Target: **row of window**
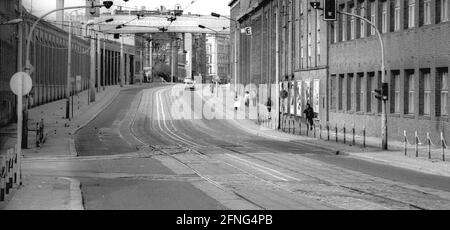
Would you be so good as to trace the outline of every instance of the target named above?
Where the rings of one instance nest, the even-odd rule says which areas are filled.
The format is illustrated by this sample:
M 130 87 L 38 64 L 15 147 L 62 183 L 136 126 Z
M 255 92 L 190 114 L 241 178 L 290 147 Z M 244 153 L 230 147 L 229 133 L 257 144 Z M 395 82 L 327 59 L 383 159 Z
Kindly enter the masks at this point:
M 339 7 L 340 11 L 346 12 L 361 16 L 367 19 L 378 27 L 382 33 L 394 32 L 403 29 L 407 29 L 432 24 L 432 15 L 435 15 L 435 23 L 447 22 L 450 18 L 449 11 L 449 0 L 408 0 L 404 0 L 403 11 L 401 6 L 401 0 L 390 0 L 380 1 L 377 8 L 376 1 L 366 1 L 358 1 L 356 6 L 350 3 Z M 339 20 L 335 22 L 331 32 L 334 34 L 333 43 L 348 40 L 353 40 L 357 38 L 363 38 L 367 36 L 375 35 L 375 29 L 364 21 L 346 15 L 340 14 Z M 400 19 L 403 12 L 403 26 Z M 435 1 L 434 8 L 432 4 Z M 418 26 L 416 20 L 418 18 Z M 418 6 L 418 11 L 416 10 Z
M 436 106 L 433 115 L 438 117 L 449 115 L 448 101 L 449 99 L 449 82 L 448 68 L 436 68 L 435 78 L 432 78 L 431 69 L 420 69 L 419 74 L 412 70 L 404 70 L 402 78 L 402 72 L 398 70 L 391 71 L 390 84 L 390 96 L 389 101 L 390 109 L 390 113 L 395 114 L 416 115 L 417 113 L 422 116 L 432 116 L 432 106 Z M 352 112 L 366 112 L 368 113 L 381 112 L 381 102 L 376 100 L 374 90 L 381 88 L 381 73 L 370 72 L 368 73 L 346 74 L 332 75 L 331 80 L 331 110 L 347 111 Z M 344 109 L 344 99 L 346 104 Z M 433 94 L 435 95 L 433 103 Z

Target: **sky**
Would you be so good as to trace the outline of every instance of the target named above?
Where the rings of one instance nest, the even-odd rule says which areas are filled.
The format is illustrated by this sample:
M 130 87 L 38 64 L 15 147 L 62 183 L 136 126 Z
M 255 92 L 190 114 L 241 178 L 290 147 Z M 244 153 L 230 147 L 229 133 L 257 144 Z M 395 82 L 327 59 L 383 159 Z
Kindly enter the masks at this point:
M 126 3 L 122 0 L 114 0 L 115 5 L 119 4 L 124 6 L 128 9 L 132 10 L 137 7 L 146 6 L 147 10 L 152 10 L 162 5 L 169 9 L 174 9 L 176 4 L 180 4 L 185 11 L 185 13 L 190 12 L 194 14 L 210 15 L 211 12 L 216 12 L 225 15 L 230 15 L 230 9 L 228 6 L 229 0 L 130 0 Z M 56 0 L 23 0 L 24 5 L 29 11 L 32 7 L 32 12 L 38 15 L 56 8 Z M 65 6 L 73 6 L 84 5 L 85 0 L 65 0 Z

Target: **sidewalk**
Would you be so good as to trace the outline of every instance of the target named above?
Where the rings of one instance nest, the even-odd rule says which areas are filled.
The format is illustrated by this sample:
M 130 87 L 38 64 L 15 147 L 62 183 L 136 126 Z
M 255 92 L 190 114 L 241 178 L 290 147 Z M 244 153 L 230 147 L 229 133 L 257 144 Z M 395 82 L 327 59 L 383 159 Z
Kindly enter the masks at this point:
M 415 157 L 415 146 L 407 145 L 408 151 L 407 156 L 405 156 L 404 145 L 402 142 L 391 140 L 389 144 L 389 151 L 381 151 L 381 139 L 373 137 L 366 137 L 366 148 L 363 148 L 362 142 L 362 136 L 356 135 L 356 145 L 352 147 L 352 135 L 347 132 L 347 144 L 343 144 L 343 133 L 338 131 L 339 141 L 337 144 L 336 139 L 335 131 L 330 131 L 330 141 L 324 140 L 328 139 L 326 130 L 322 131 L 322 138 L 323 140 L 319 139 L 319 131 L 316 132 L 316 139 L 311 132 L 307 138 L 305 129 L 302 133 L 302 137 L 297 129 L 295 135 L 268 128 L 264 125 L 259 125 L 254 121 L 246 119 L 230 119 L 229 122 L 237 127 L 255 135 L 282 141 L 293 142 L 297 142 L 328 150 L 332 153 L 336 153 L 350 157 L 381 164 L 393 166 L 429 174 L 450 177 L 450 150 L 446 150 L 445 155 L 447 160 L 445 163 L 442 159 L 442 149 L 432 148 L 432 159 L 428 160 L 428 151 L 426 146 L 420 146 L 419 151 L 419 157 Z M 226 117 L 234 117 L 234 112 L 230 105 L 230 108 L 226 108 Z
M 11 210 L 78 210 L 83 209 L 81 191 L 79 182 L 73 179 L 67 178 L 51 177 L 27 174 L 26 165 L 45 163 L 45 159 L 65 157 L 74 157 L 77 155 L 75 149 L 73 135 L 80 129 L 86 125 L 112 103 L 122 90 L 141 86 L 130 86 L 123 88 L 116 86 L 111 86 L 96 94 L 96 102 L 92 103 L 88 103 L 88 92 L 83 92 L 74 97 L 74 118 L 70 120 L 65 119 L 65 114 L 66 100 L 62 100 L 40 106 L 29 110 L 29 125 L 30 129 L 34 129 L 36 122 L 44 120 L 46 140 L 39 149 L 35 144 L 35 132 L 29 132 L 29 149 L 23 150 L 23 186 L 14 190 L 5 202 L 0 203 L 0 209 Z M 14 146 L 15 142 L 15 125 L 11 125 L 0 130 L 0 132 L 8 137 L 3 146 L 5 148 Z

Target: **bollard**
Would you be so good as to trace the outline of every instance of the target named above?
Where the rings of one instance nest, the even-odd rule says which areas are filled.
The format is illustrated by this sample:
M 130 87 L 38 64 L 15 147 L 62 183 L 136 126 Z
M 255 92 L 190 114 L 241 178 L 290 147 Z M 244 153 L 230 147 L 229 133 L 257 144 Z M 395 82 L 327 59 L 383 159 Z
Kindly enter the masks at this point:
M 290 134 L 291 130 L 291 119 L 289 119 L 288 122 L 288 132 L 286 132 Z
M 0 202 L 5 200 L 5 182 L 4 178 L 5 172 L 5 158 L 2 156 L 0 156 Z
M 40 147 L 40 140 L 39 142 L 40 136 L 40 124 L 38 123 L 36 123 L 36 146 L 37 148 Z
M 344 144 L 346 144 L 346 125 L 344 124 L 343 130 L 344 140 Z
M 302 122 L 300 117 L 299 122 L 299 134 L 301 137 L 302 133 Z
M 9 193 L 9 187 L 10 189 L 9 180 L 9 151 L 7 151 L 6 154 L 5 168 L 5 172 L 4 176 L 5 175 L 4 179 L 5 183 L 5 194 L 8 195 Z
M 407 141 L 408 143 L 407 137 L 407 133 L 405 129 L 404 134 L 404 152 L 406 157 L 407 155 Z
M 307 120 L 307 122 L 306 129 L 307 127 L 306 132 L 306 136 L 309 137 L 310 124 L 308 122 Z
M 415 144 L 416 158 L 419 157 L 419 140 L 418 133 L 416 130 L 415 135 Z
M 355 146 L 356 142 L 355 137 L 356 139 L 355 135 L 356 137 L 356 133 L 355 124 L 352 129 L 352 145 Z
M 336 142 L 338 142 L 338 128 L 336 124 L 335 128 L 336 140 Z
M 314 122 L 313 126 L 314 132 L 314 138 L 316 138 L 316 125 Z
M 319 124 L 319 130 L 320 128 L 319 137 L 322 141 L 322 124 Z
M 363 127 L 363 148 L 366 148 L 366 127 Z
M 442 152 L 442 157 L 444 158 L 442 158 L 444 162 L 446 161 L 445 154 L 445 150 L 447 147 L 445 141 L 444 134 L 445 133 L 441 132 L 441 136 Z
M 293 120 L 293 135 L 295 135 L 295 130 L 296 132 L 295 127 L 295 120 Z
M 428 131 L 427 136 L 428 151 L 428 157 L 431 161 L 432 156 L 431 158 L 431 141 L 430 134 Z
M 18 164 L 17 153 L 15 149 L 10 150 L 12 151 L 13 155 L 13 183 L 16 184 L 17 184 L 17 178 L 18 180 L 17 176 Z
M 12 189 L 13 188 L 14 170 L 14 151 L 10 149 L 9 150 L 8 149 L 10 158 L 9 163 L 9 185 L 10 187 L 8 188 Z
M 330 141 L 330 126 L 328 122 L 327 125 L 327 140 Z

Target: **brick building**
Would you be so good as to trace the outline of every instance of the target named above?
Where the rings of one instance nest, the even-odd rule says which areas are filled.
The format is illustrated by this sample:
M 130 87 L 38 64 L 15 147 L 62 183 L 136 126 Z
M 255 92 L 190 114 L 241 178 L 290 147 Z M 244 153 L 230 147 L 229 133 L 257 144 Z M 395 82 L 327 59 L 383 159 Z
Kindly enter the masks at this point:
M 289 92 L 289 97 L 281 102 L 281 112 L 286 115 L 296 117 L 301 117 L 307 103 L 312 104 L 319 120 L 326 121 L 327 117 L 327 42 L 326 38 L 327 24 L 321 18 L 321 13 L 312 9 L 308 1 L 278 0 L 235 0 L 230 2 L 231 12 L 231 17 L 239 22 L 238 28 L 232 22 L 231 29 L 231 35 L 232 45 L 237 40 L 239 45 L 237 51 L 233 48 L 232 60 L 234 64 L 237 53 L 238 82 L 245 85 L 251 84 L 266 85 L 267 89 L 267 95 L 259 95 L 259 102 L 264 105 L 269 97 L 275 104 L 276 76 L 277 69 L 276 56 L 277 25 L 279 33 L 279 67 L 278 71 L 281 87 Z M 252 34 L 248 35 L 240 29 L 251 27 Z M 232 65 L 232 82 L 234 82 L 236 65 Z M 279 16 L 279 25 L 275 24 Z
M 426 132 L 430 132 L 435 143 L 440 139 L 440 133 L 444 132 L 446 139 L 450 141 L 449 107 L 448 92 L 449 87 L 448 72 L 450 64 L 450 43 L 449 0 L 354 0 L 349 1 L 338 1 L 338 10 L 364 16 L 376 24 L 380 30 L 386 46 L 386 60 L 387 78 L 390 88 L 390 97 L 388 103 L 388 117 L 389 137 L 395 139 L 401 139 L 405 130 L 412 136 L 416 130 L 423 140 L 426 136 Z M 381 67 L 379 42 L 374 32 L 368 24 L 350 17 L 340 15 L 339 19 L 331 26 L 330 33 L 331 38 L 330 53 L 330 122 L 342 125 L 348 124 L 367 127 L 369 135 L 378 136 L 381 132 L 381 103 L 373 96 L 373 91 L 381 87 Z
M 10 79 L 17 70 L 17 25 L 0 25 L 0 127 L 7 124 L 9 122 L 14 118 L 15 110 L 15 96 L 11 91 L 9 85 Z M 18 1 L 12 0 L 0 1 L 0 23 L 4 23 L 19 17 L 18 10 L 19 8 Z
M 365 126 L 369 136 L 381 136 L 381 102 L 374 97 L 374 90 L 381 88 L 381 55 L 379 41 L 370 25 L 356 18 L 339 14 L 337 22 L 323 22 L 322 11 L 312 10 L 308 0 L 299 1 L 285 0 L 232 0 L 229 5 L 231 9 L 231 17 L 239 22 L 237 27 L 231 24 L 231 43 L 238 41 L 238 51 L 233 50 L 232 61 L 237 60 L 237 78 L 239 83 L 274 84 L 276 71 L 276 46 L 277 31 L 276 18 L 279 14 L 279 78 L 283 88 L 289 91 L 289 98 L 281 101 L 281 113 L 298 117 L 307 102 L 313 106 L 322 124 L 355 126 L 359 131 Z M 449 107 L 450 109 L 448 71 L 450 64 L 450 0 L 337 0 L 338 10 L 363 16 L 377 25 L 385 42 L 387 79 L 389 86 L 388 116 L 389 138 L 401 140 L 405 130 L 412 137 L 417 130 L 422 141 L 429 131 L 434 142 L 438 144 L 442 131 L 448 143 L 450 140 Z M 241 28 L 252 27 L 252 36 L 247 36 Z M 269 87 L 270 98 L 275 98 L 274 89 Z M 232 74 L 234 81 L 236 65 L 232 65 Z

